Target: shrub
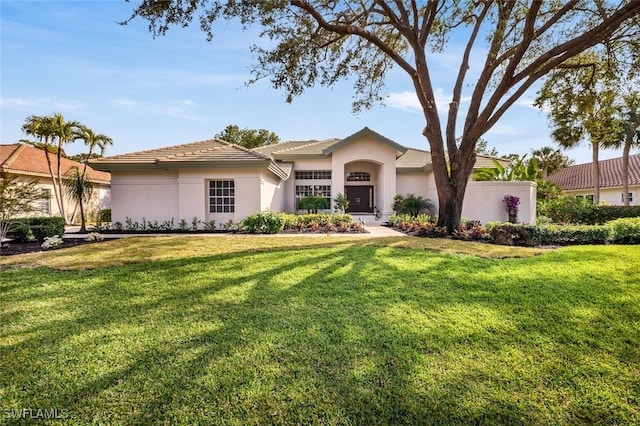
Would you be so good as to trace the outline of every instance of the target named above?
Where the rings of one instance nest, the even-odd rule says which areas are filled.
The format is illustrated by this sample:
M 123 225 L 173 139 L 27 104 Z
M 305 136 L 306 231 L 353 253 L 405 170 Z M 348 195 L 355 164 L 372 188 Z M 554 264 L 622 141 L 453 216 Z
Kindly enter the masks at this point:
M 334 208 L 337 213 L 343 213 L 347 210 L 349 205 L 349 201 L 346 195 L 342 193 L 337 193 L 334 199 Z
M 538 226 L 528 225 L 522 225 L 522 228 L 526 229 L 536 244 L 543 245 L 564 245 L 587 244 L 603 244 L 607 242 L 610 236 L 610 230 L 608 226 L 588 225 L 565 225 L 563 226 L 550 224 L 552 225 L 542 225 Z
M 640 244 L 640 217 L 635 217 L 633 218 L 621 218 L 608 222 L 607 225 L 610 229 L 612 242 L 620 244 Z
M 640 206 L 629 206 L 607 205 L 598 205 L 593 207 L 593 223 L 603 224 L 620 218 L 635 218 L 640 217 Z
M 43 250 L 51 250 L 56 249 L 61 247 L 63 243 L 63 240 L 58 235 L 54 235 L 54 236 L 44 238 L 44 241 L 41 246 Z
M 102 223 L 107 222 L 111 222 L 111 209 L 103 209 L 98 211 L 97 220 L 97 221 Z
M 318 210 L 326 209 L 329 208 L 327 200 L 323 197 L 314 195 L 309 195 L 304 197 L 298 201 L 298 209 L 306 210 L 310 213 L 318 213 Z
M 594 208 L 593 204 L 586 199 L 572 196 L 566 196 L 539 203 L 538 208 L 538 214 L 544 216 L 548 217 L 556 223 L 592 224 L 596 222 L 592 221 Z
M 63 235 L 65 230 L 64 220 L 60 217 L 35 217 L 33 218 L 23 218 L 12 221 L 13 224 L 11 233 L 9 234 L 11 238 L 21 242 L 28 241 L 32 237 L 33 237 L 42 243 L 46 237 L 51 237 L 55 235 Z
M 394 202 L 392 207 L 395 212 L 399 214 L 407 214 L 414 218 L 424 211 L 433 211 L 434 205 L 430 199 L 426 199 L 421 196 L 416 196 L 413 194 L 409 194 L 405 196 L 398 194 L 394 197 Z
M 538 204 L 538 215 L 546 216 L 556 223 L 563 223 L 584 224 L 588 225 L 595 224 L 603 224 L 616 219 L 628 217 L 640 217 L 640 206 L 593 205 L 586 199 L 577 197 L 567 196 L 551 200 L 543 201 Z
M 211 232 L 216 230 L 216 221 L 214 220 L 209 220 L 211 221 L 207 221 L 203 222 L 203 227 L 205 231 Z
M 274 234 L 283 230 L 285 223 L 285 218 L 282 214 L 268 210 L 260 212 L 256 212 L 246 217 L 241 223 L 241 229 L 251 233 L 261 233 Z

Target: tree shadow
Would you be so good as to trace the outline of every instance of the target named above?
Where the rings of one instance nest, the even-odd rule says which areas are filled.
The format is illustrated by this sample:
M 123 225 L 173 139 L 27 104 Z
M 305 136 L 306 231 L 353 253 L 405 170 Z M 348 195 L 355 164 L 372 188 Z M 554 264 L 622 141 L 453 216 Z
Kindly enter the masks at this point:
M 576 334 L 561 331 L 583 327 L 583 333 L 597 335 L 593 322 L 578 323 L 566 306 L 554 309 L 559 300 L 566 305 L 575 303 L 550 289 L 545 275 L 514 280 L 510 274 L 529 270 L 519 266 L 535 260 L 492 261 L 459 256 L 424 254 L 366 244 L 332 243 L 326 246 L 311 245 L 288 249 L 254 250 L 80 272 L 55 272 L 42 268 L 34 270 L 34 277 L 49 279 L 47 287 L 37 286 L 38 279 L 16 303 L 27 303 L 35 297 L 54 301 L 55 309 L 66 313 L 48 320 L 35 318 L 32 324 L 20 309 L 2 317 L 6 324 L 22 323 L 2 337 L 16 340 L 1 347 L 8 372 L 23 367 L 1 379 L 10 401 L 31 407 L 68 407 L 75 421 L 137 424 L 160 423 L 367 423 L 375 424 L 522 423 L 524 419 L 544 420 L 552 410 L 540 406 L 543 395 L 524 403 L 518 394 L 536 385 L 530 377 L 505 377 L 505 370 L 493 369 L 496 362 L 513 362 L 514 372 L 524 374 L 523 363 L 505 356 L 515 350 L 531 357 L 530 337 L 520 339 L 519 331 L 539 340 L 541 361 L 531 361 L 542 381 L 567 368 L 566 359 L 545 358 L 545 349 L 574 350 Z M 639 339 L 630 337 L 612 354 L 629 363 Z M 579 284 L 568 273 L 563 282 L 567 291 Z M 634 320 L 634 313 L 628 305 L 622 318 Z M 606 336 L 619 343 L 621 329 Z M 506 380 L 505 392 L 491 391 Z M 573 419 L 584 406 L 576 406 Z M 466 281 L 473 270 L 474 282 Z M 238 265 L 252 265 L 245 271 Z M 482 357 L 493 360 L 486 365 Z

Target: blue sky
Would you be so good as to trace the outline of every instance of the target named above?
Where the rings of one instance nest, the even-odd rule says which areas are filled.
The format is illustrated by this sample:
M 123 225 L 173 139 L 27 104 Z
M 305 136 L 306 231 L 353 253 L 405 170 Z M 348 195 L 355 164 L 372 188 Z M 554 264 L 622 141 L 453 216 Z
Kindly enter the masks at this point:
M 209 44 L 197 25 L 187 29 L 172 28 L 166 37 L 153 39 L 144 21 L 138 20 L 124 27 L 116 24 L 130 15 L 133 5 L 120 0 L 84 1 L 66 1 L 0 0 L 1 24 L 1 89 L 0 112 L 3 144 L 14 143 L 26 137 L 20 129 L 28 115 L 45 115 L 60 112 L 69 120 L 77 120 L 115 140 L 105 155 L 112 155 L 191 142 L 210 138 L 230 124 L 251 128 L 265 128 L 278 134 L 283 141 L 345 137 L 366 126 L 403 145 L 428 150 L 427 140 L 421 135 L 424 124 L 409 78 L 399 69 L 393 71 L 387 80 L 388 97 L 387 104 L 354 116 L 351 111 L 353 89 L 348 81 L 331 88 L 317 87 L 309 90 L 291 104 L 286 104 L 283 92 L 275 90 L 266 81 L 245 87 L 253 59 L 248 47 L 258 40 L 256 31 L 243 32 L 232 24 L 221 23 L 215 39 Z M 502 154 L 524 154 L 545 145 L 554 146 L 550 138 L 546 116 L 528 105 L 536 93 L 531 93 L 511 109 L 484 138 Z M 432 72 L 440 103 L 445 107 L 451 92 L 451 76 L 456 72 L 460 46 L 453 44 L 433 62 Z M 567 155 L 579 163 L 590 162 L 591 151 L 585 146 L 567 151 Z M 83 152 L 84 147 L 79 143 L 66 147 L 68 154 Z M 601 151 L 601 159 L 622 155 L 620 151 Z

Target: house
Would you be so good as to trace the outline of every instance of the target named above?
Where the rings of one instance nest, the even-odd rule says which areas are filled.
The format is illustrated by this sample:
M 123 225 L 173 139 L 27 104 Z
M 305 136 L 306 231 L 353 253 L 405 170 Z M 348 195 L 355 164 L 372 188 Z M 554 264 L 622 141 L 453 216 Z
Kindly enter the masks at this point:
M 592 173 L 592 162 L 568 167 L 550 175 L 545 179 L 559 185 L 563 190 L 565 194 L 587 198 L 593 201 L 594 187 Z M 623 205 L 623 178 L 622 157 L 598 161 L 600 172 L 600 201 L 613 205 Z M 639 205 L 640 191 L 640 154 L 629 155 L 629 205 Z
M 194 217 L 204 221 L 214 220 L 218 223 L 238 222 L 251 213 L 267 209 L 296 213 L 301 198 L 311 194 L 324 197 L 332 209 L 335 196 L 341 192 L 349 198 L 349 213 L 374 220 L 377 212 L 383 221 L 391 214 L 394 195 L 412 193 L 432 200 L 438 204 L 430 152 L 405 147 L 369 129 L 365 128 L 343 139 L 294 141 L 256 148 L 251 150 L 216 139 L 92 160 L 90 164 L 96 169 L 111 172 L 113 222 L 140 221 L 190 220 Z M 530 182 L 470 182 L 462 216 L 469 219 L 507 221 L 507 214 L 503 201 L 504 195 L 516 195 L 522 199 L 520 221 L 533 221 L 535 217 L 535 184 Z M 492 167 L 490 157 L 478 156 L 476 167 Z
M 53 185 L 44 150 L 24 144 L 9 144 L 0 146 L 0 173 L 3 177 L 7 175 L 14 175 L 23 180 L 37 179 L 44 196 L 39 205 L 36 214 L 40 216 L 59 216 L 60 212 L 54 196 Z M 91 202 L 86 210 L 88 212 L 96 212 L 100 209 L 110 208 L 110 174 L 87 167 L 87 178 L 92 184 L 94 189 Z M 61 158 L 61 171 L 63 175 L 71 168 L 78 167 L 82 170 L 84 164 L 65 158 Z M 66 198 L 65 205 L 69 215 L 75 210 L 76 203 Z M 54 173 L 57 169 L 57 156 L 53 154 L 50 156 Z

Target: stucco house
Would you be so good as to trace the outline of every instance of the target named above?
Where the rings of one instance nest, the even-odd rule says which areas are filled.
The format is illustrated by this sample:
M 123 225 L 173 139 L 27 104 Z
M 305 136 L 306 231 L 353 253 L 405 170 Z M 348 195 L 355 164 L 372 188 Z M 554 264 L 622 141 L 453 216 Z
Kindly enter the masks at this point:
M 7 175 L 17 176 L 21 180 L 37 179 L 44 196 L 40 202 L 37 211 L 32 214 L 39 216 L 60 216 L 60 212 L 54 196 L 53 184 L 47 163 L 45 151 L 32 146 L 17 143 L 0 145 L 0 173 L 3 177 Z M 94 191 L 90 202 L 86 211 L 90 212 L 110 208 L 110 174 L 103 171 L 97 171 L 88 166 L 87 173 L 87 178 L 92 183 Z M 78 167 L 82 170 L 83 164 L 63 157 L 61 161 L 61 171 L 63 175 L 71 168 Z M 66 197 L 65 204 L 69 216 L 77 204 Z M 52 162 L 52 167 L 55 174 L 57 169 L 57 157 L 53 153 L 50 157 Z
M 592 172 L 592 162 L 568 167 L 550 175 L 545 179 L 559 185 L 565 194 L 587 198 L 593 201 L 594 187 Z M 623 178 L 622 157 L 599 161 L 600 177 L 600 201 L 613 205 L 623 205 Z M 640 205 L 640 154 L 629 155 L 629 205 Z
M 394 195 L 411 193 L 431 199 L 437 205 L 437 196 L 429 152 L 405 147 L 365 127 L 347 138 L 337 139 L 284 142 L 251 150 L 216 139 L 92 160 L 90 164 L 96 169 L 111 172 L 112 221 L 124 222 L 128 218 L 134 221 L 190 220 L 195 217 L 204 221 L 214 220 L 218 223 L 237 222 L 253 212 L 269 209 L 287 212 L 297 212 L 297 203 L 303 197 L 310 194 L 325 197 L 332 208 L 337 193 L 345 193 L 349 200 L 349 213 L 373 221 L 377 211 L 382 221 L 391 215 Z M 503 201 L 504 195 L 516 195 L 522 199 L 520 221 L 535 221 L 535 182 L 470 182 L 462 216 L 469 219 L 506 221 L 507 215 Z M 492 167 L 489 157 L 479 156 L 476 167 Z

